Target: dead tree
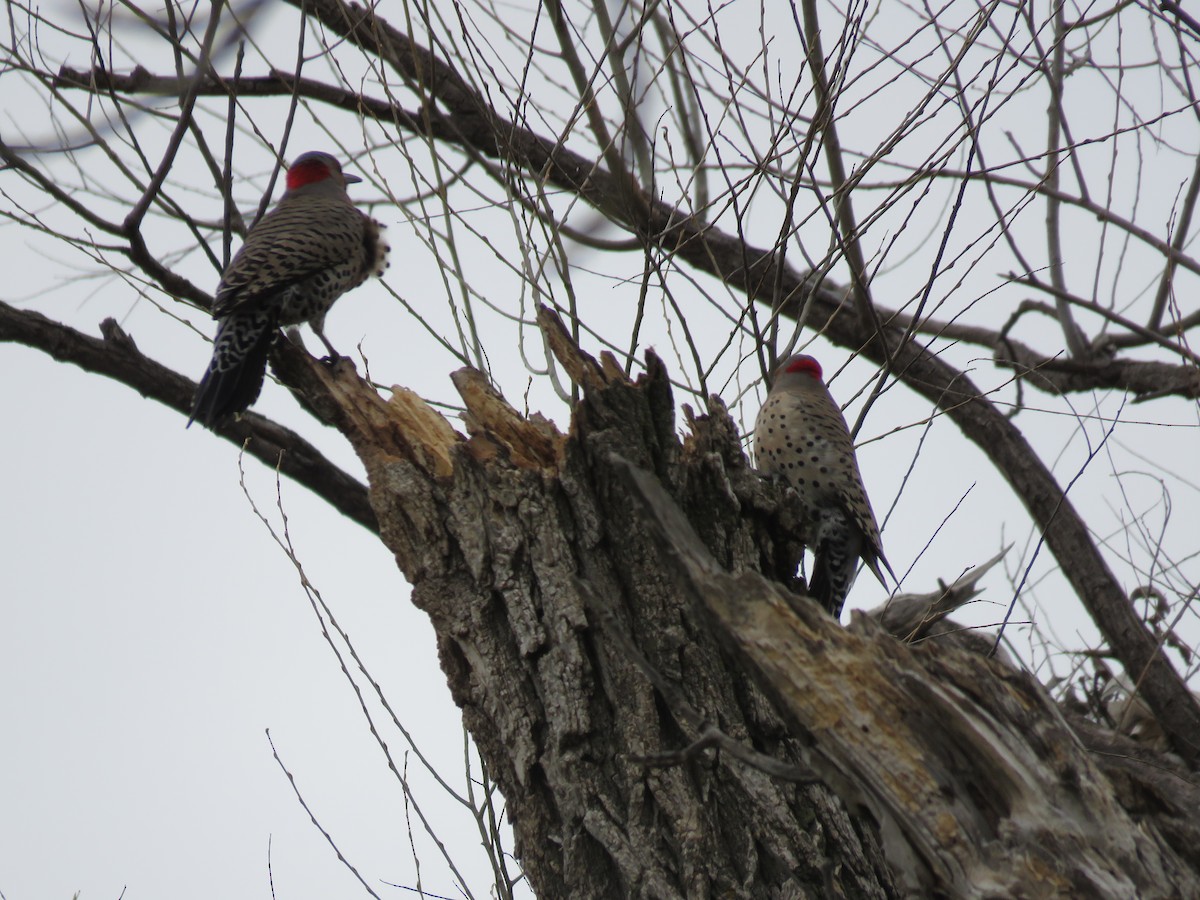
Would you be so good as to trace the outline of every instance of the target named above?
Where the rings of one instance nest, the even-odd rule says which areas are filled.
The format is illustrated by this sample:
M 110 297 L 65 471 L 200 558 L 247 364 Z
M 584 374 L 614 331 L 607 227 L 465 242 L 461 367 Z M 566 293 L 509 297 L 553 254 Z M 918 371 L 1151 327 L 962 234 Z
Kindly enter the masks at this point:
M 281 354 L 278 367 L 353 444 L 367 468 L 381 536 L 437 629 L 441 662 L 465 720 L 509 804 L 521 861 L 540 897 L 995 896 L 1183 897 L 1200 892 L 1195 854 L 1200 797 L 1179 760 L 1139 748 L 1113 762 L 1110 735 L 1084 723 L 1074 727 L 1030 676 L 984 656 L 936 642 L 907 646 L 866 616 L 844 630 L 809 600 L 788 590 L 799 534 L 788 500 L 747 466 L 734 425 L 716 397 L 680 443 L 666 370 L 652 354 L 645 375 L 631 383 L 610 358 L 598 363 L 574 346 L 555 316 L 544 310 L 540 319 L 560 360 L 582 392 L 568 435 L 515 411 L 472 369 L 453 376 L 468 411 L 466 439 L 419 399 L 401 389 L 386 399 L 344 365 L 332 372 L 295 351 Z

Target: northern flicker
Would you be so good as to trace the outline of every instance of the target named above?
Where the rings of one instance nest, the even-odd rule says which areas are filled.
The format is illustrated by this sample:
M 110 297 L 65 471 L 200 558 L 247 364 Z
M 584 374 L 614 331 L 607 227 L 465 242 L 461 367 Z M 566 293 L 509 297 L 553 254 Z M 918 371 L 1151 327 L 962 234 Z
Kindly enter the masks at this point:
M 388 245 L 380 239 L 380 224 L 353 206 L 345 186 L 362 181 L 357 176 L 344 174 L 337 159 L 325 152 L 313 151 L 299 156 L 287 170 L 286 191 L 275 207 L 256 224 L 221 277 L 212 313 L 219 320 L 212 358 L 196 392 L 189 419 L 211 428 L 232 414 L 243 412 L 258 398 L 264 380 L 268 353 L 280 327 L 308 322 L 333 356 L 338 356 L 323 333 L 324 318 L 339 296 L 363 283 L 372 274 L 381 275 L 387 264 Z
M 759 469 L 769 477 L 785 479 L 797 492 L 805 512 L 809 543 L 814 556 L 813 572 L 809 587 L 810 592 L 835 618 L 839 617 L 861 558 L 886 588 L 880 563 L 896 578 L 883 554 L 877 523 L 866 494 L 845 419 L 822 380 L 822 369 L 813 357 L 795 354 L 776 369 L 768 396 L 759 413 L 755 424 L 755 456 Z

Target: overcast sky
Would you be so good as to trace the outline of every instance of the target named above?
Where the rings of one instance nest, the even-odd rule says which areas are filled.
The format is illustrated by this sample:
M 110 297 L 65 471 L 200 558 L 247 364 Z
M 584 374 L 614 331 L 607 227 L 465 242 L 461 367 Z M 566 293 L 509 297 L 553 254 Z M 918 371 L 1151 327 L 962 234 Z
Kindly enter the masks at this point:
M 311 898 L 361 896 L 362 889 L 303 809 L 273 754 L 267 731 L 312 814 L 381 897 L 413 896 L 387 882 L 459 898 L 458 883 L 392 776 L 292 564 L 251 505 L 281 529 L 274 473 L 247 459 L 243 490 L 237 449 L 128 389 L 25 348 L 0 344 L 0 668 L 0 891 L 9 900 L 52 898 L 270 897 Z M 1023 511 L 980 452 L 906 388 L 895 388 L 874 405 L 860 436 L 860 459 L 891 563 L 908 591 L 928 591 L 1013 543 L 1012 555 L 984 581 L 985 597 L 962 616 L 972 626 L 1002 619 L 1028 564 L 1025 601 L 1040 606 L 1039 623 L 1064 649 L 1077 649 L 1096 640 Z M 1194 552 L 1196 408 L 1173 400 L 1125 407 L 1121 397 L 1079 395 L 1064 403 L 1030 391 L 1021 422 L 1064 486 L 1078 504 L 1114 557 L 1145 557 L 1121 526 L 1136 520 L 1178 560 Z M 297 556 L 410 734 L 455 790 L 465 791 L 463 731 L 439 667 L 432 630 L 380 541 L 285 480 L 280 495 Z M 446 233 L 434 203 L 391 204 L 424 191 L 420 148 L 380 152 L 352 192 L 388 224 L 394 263 L 386 278 L 344 297 L 329 317 L 327 335 L 380 383 L 407 385 L 433 401 L 454 402 L 449 373 L 461 365 L 417 320 L 457 347 L 464 297 L 425 242 L 430 226 Z M 99 268 L 78 252 L 9 223 L 0 232 L 1 299 L 97 334 L 99 321 L 113 315 L 146 353 L 195 378 L 204 370 L 213 326 L 204 315 L 118 278 L 78 278 Z M 529 375 L 522 356 L 544 365 L 535 333 L 510 321 L 538 299 L 512 270 L 524 263 L 513 248 L 518 212 L 461 190 L 455 232 L 493 375 L 513 402 L 568 424 L 548 378 Z M 959 260 L 937 283 L 938 315 L 998 328 L 1030 292 L 1004 285 L 1012 268 L 984 191 L 968 195 L 947 260 Z M 1171 146 L 1195 147 L 1195 123 L 1171 120 L 1122 169 L 1099 149 L 1089 158 L 1114 209 L 1138 193 L 1139 222 L 1164 236 L 1193 161 Z M 746 335 L 730 339 L 729 297 L 702 280 L 674 285 L 702 359 L 716 362 L 710 382 L 747 431 L 762 395 Z M 894 308 L 922 295 L 952 192 L 944 185 L 909 219 L 902 204 L 869 233 L 877 299 Z M 610 340 L 626 342 L 637 307 L 641 254 L 603 254 L 572 247 L 573 283 L 582 317 Z M 1123 303 L 1145 302 L 1157 281 L 1153 262 L 1139 269 L 1139 248 L 1100 251 L 1096 220 L 1074 212 L 1065 259 L 1071 285 L 1107 279 Z M 413 792 L 475 896 L 487 896 L 491 876 L 471 816 L 408 757 Z M 852 146 L 876 146 L 919 94 L 885 67 L 844 127 Z M 341 436 L 313 424 L 281 387 L 269 383 L 256 409 L 301 430 L 350 473 L 363 472 Z M 696 383 L 680 338 L 683 321 L 653 292 L 638 351 L 654 345 L 681 384 Z M 1032 147 L 1045 138 L 1044 95 L 1013 104 L 994 124 L 995 153 L 1015 153 L 1002 136 L 1011 128 Z M 44 101 L 5 73 L 3 110 L 26 138 L 49 138 Z M 979 348 L 942 342 L 938 350 L 986 386 L 1008 379 Z M 832 383 L 852 422 L 876 370 L 855 360 Z M 288 154 L 363 142 L 352 132 L 325 133 L 301 116 Z M 251 148 L 235 196 L 248 213 L 265 187 L 270 157 Z M 1076 140 L 1113 130 L 1111 104 L 1079 102 Z M 279 45 L 274 62 L 288 68 L 295 41 L 286 10 L 257 23 Z M 196 250 L 180 240 L 179 269 L 210 292 L 218 275 Z M 368 708 L 399 765 L 408 746 L 370 695 Z M 847 607 L 869 609 L 887 596 L 869 576 L 860 580 Z M 1061 346 L 1061 335 L 1042 323 L 1019 333 L 1048 353 Z M 784 19 L 770 35 L 785 69 L 797 44 Z M 809 348 L 835 374 L 851 354 L 819 340 Z M 810 254 L 824 254 L 829 230 L 816 216 L 803 230 Z M 173 172 L 172 191 L 183 200 L 204 180 L 200 170 Z M 213 103 L 200 119 L 220 147 L 222 103 Z M 752 60 L 760 24 L 738 28 L 725 21 Z M 260 128 L 279 135 L 282 111 L 254 106 Z M 772 198 L 764 195 L 763 245 L 779 230 Z M 137 60 L 172 71 L 161 44 L 140 38 L 151 53 Z M 12 173 L 0 171 L 7 200 L 31 198 Z M 88 54 L 45 38 L 61 57 L 86 68 Z M 1130 28 L 1125 52 L 1147 54 L 1150 40 Z M 856 208 L 863 219 L 883 198 L 864 189 Z M 1032 206 L 1020 227 L 1044 228 L 1044 212 Z M 555 99 L 560 86 L 535 79 L 534 88 Z M 77 9 L 50 7 L 78 29 Z M 1010 634 L 1019 649 L 1032 632 L 1017 625 Z M 143 122 L 152 145 L 167 134 Z M 206 216 L 218 208 L 203 196 L 195 201 Z M 599 339 L 585 334 L 584 349 L 599 353 Z M 1156 79 L 1130 85 L 1153 96 Z M 910 144 L 937 144 L 921 132 Z M 1194 616 L 1180 626 L 1197 637 Z M 247 71 L 266 69 L 252 54 Z

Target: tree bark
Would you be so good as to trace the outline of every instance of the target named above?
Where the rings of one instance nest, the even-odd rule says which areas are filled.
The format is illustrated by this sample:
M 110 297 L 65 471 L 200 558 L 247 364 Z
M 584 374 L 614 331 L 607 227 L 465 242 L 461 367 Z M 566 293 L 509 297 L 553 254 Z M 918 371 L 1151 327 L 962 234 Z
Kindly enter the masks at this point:
M 1151 816 L 1135 821 L 1052 702 L 1033 680 L 994 661 L 934 643 L 911 649 L 865 619 L 846 631 L 803 596 L 790 592 L 801 537 L 790 501 L 748 467 L 733 422 L 715 398 L 706 416 L 689 415 L 690 435 L 680 442 L 666 371 L 654 355 L 635 384 L 609 358 L 597 363 L 575 348 L 556 319 L 543 310 L 542 329 L 573 381 L 584 389 L 567 437 L 541 418 L 520 416 L 472 369 L 453 376 L 467 409 L 465 440 L 437 413 L 400 388 L 386 401 L 346 364 L 331 369 L 295 351 L 277 354 L 276 365 L 353 444 L 365 465 L 380 532 L 437 630 L 441 662 L 465 721 L 507 801 L 519 858 L 539 896 L 582 898 L 1001 896 L 1171 897 L 1200 895 L 1200 878 L 1179 838 L 1195 828 L 1195 814 L 1174 810 L 1174 829 L 1163 834 Z M 1146 798 L 1145 783 L 1125 795 Z

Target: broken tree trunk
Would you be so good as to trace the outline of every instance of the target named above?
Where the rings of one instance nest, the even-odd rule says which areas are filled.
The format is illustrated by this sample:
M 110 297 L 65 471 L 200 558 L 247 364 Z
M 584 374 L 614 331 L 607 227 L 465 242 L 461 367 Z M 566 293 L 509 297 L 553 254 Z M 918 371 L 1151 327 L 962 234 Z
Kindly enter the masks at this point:
M 1200 867 L 1194 857 L 1197 805 L 1176 804 L 1166 829 L 1142 808 L 1140 820 L 1128 812 L 1162 789 L 1124 758 L 1120 794 L 1041 688 L 1025 674 L 955 647 L 905 645 L 866 617 L 844 630 L 808 599 L 788 591 L 800 549 L 794 506 L 748 467 L 733 422 L 716 398 L 681 443 L 666 371 L 653 353 L 635 384 L 608 359 L 600 365 L 574 347 L 553 314 L 541 312 L 542 329 L 572 380 L 584 390 L 567 437 L 539 417 L 522 417 L 473 369 L 453 375 L 466 407 L 466 439 L 417 397 L 399 388 L 388 401 L 345 365 L 330 370 L 298 353 L 280 352 L 275 363 L 318 412 L 349 438 L 366 467 L 381 534 L 437 631 L 442 667 L 486 765 L 505 795 L 522 865 L 539 896 L 580 898 L 1200 896 Z

